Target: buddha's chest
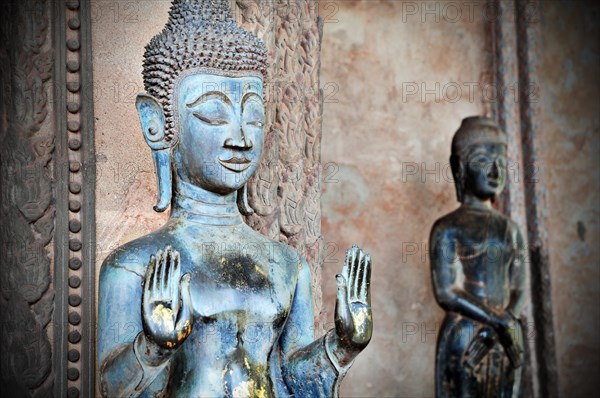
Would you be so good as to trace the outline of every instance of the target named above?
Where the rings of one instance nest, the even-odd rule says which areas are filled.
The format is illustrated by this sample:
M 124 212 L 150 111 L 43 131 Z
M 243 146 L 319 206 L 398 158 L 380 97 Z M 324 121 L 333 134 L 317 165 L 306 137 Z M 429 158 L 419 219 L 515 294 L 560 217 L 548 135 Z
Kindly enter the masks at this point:
M 286 270 L 283 265 L 247 255 L 233 254 L 195 257 L 191 267 L 183 267 L 182 271 L 192 275 L 190 286 L 193 307 L 196 318 L 204 324 L 236 334 L 243 333 L 260 333 L 264 328 L 276 331 L 282 327 L 290 311 L 296 284 L 296 275 Z
M 456 256 L 459 261 L 466 279 L 475 282 L 479 282 L 490 285 L 498 284 L 503 285 L 507 279 L 511 261 L 514 257 L 515 251 L 511 243 L 506 223 L 501 220 L 477 219 L 470 223 L 470 228 L 464 228 L 456 237 L 454 243 Z
M 483 234 L 465 235 L 463 234 L 455 239 L 454 244 L 457 257 L 462 262 L 467 262 L 477 264 L 490 263 L 503 263 L 513 255 L 513 248 L 503 235 L 491 234 L 481 235 Z

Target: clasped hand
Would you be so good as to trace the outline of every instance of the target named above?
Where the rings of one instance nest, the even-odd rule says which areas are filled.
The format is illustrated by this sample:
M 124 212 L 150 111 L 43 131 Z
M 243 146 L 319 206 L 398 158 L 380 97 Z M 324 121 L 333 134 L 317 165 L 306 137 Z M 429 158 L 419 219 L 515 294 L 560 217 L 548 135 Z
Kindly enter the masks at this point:
M 509 359 L 513 368 L 519 368 L 522 364 L 521 356 L 522 348 L 520 326 L 517 319 L 515 318 L 507 312 L 501 316 L 501 321 L 495 328 L 500 343 L 503 347 L 505 352 Z

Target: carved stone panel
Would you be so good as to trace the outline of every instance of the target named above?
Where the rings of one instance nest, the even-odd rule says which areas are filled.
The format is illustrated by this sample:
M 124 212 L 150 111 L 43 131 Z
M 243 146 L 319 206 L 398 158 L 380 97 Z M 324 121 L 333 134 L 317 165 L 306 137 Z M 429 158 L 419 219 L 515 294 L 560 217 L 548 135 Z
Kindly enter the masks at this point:
M 325 317 L 321 311 L 322 301 L 321 286 L 322 246 L 320 204 L 322 170 L 320 155 L 322 105 L 322 93 L 319 86 L 320 52 L 322 33 L 322 20 L 318 17 L 316 3 L 309 0 L 285 1 L 237 0 L 237 22 L 260 37 L 268 45 L 270 65 L 269 80 L 266 89 L 267 115 L 265 148 L 262 162 L 255 176 L 249 184 L 249 202 L 256 212 L 246 220 L 249 224 L 269 237 L 287 243 L 307 258 L 312 270 L 315 314 L 319 314 L 314 323 L 322 330 Z
M 94 365 L 90 366 L 94 348 L 94 279 L 93 259 L 94 247 L 94 173 L 92 117 L 90 89 L 88 26 L 81 23 L 87 19 L 88 1 L 66 1 L 26 0 L 2 2 L 0 32 L 3 47 L 0 52 L 1 86 L 0 116 L 0 246 L 2 250 L 0 257 L 0 392 L 2 396 L 31 396 L 35 397 L 88 395 L 93 382 Z
M 55 204 L 53 199 L 54 135 L 52 119 L 49 115 L 48 93 L 53 70 L 54 55 L 50 37 L 49 4 L 44 1 L 24 1 L 20 3 L 10 1 L 1 3 L 0 38 L 3 44 L 0 53 L 0 84 L 1 90 L 0 115 L 0 160 L 1 164 L 0 183 L 0 248 L 0 326 L 0 390 L 8 396 L 28 396 L 41 397 L 50 396 L 54 383 L 51 345 L 52 327 L 50 323 L 53 314 L 55 289 L 51 282 L 52 245 L 55 217 Z

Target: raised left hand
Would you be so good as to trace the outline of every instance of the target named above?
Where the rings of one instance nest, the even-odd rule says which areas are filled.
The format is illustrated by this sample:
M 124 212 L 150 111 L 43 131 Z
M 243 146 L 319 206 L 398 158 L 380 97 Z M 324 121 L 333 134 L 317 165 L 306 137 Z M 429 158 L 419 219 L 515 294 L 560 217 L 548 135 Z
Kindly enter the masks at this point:
M 342 347 L 352 350 L 362 350 L 370 341 L 372 336 L 373 324 L 371 308 L 370 283 L 371 271 L 371 257 L 355 245 L 346 251 L 346 257 L 342 272 L 336 276 L 337 286 L 337 295 L 335 315 L 335 326 L 336 334 Z

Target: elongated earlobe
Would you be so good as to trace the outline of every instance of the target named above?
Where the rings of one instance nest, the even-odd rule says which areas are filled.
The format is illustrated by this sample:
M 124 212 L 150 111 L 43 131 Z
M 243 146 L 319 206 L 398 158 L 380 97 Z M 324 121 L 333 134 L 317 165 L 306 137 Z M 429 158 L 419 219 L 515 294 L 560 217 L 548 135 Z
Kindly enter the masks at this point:
M 158 196 L 157 203 L 153 208 L 156 212 L 164 212 L 170 204 L 172 193 L 171 159 L 171 148 L 160 150 L 153 150 L 152 152 L 155 168 L 157 175 Z
M 157 204 L 153 207 L 155 211 L 162 212 L 166 210 L 170 204 L 172 192 L 171 159 L 171 149 L 175 142 L 167 140 L 165 132 L 165 119 L 163 109 L 158 100 L 152 96 L 145 93 L 141 93 L 137 95 L 136 106 L 140 120 L 143 134 L 147 144 L 151 148 L 155 169 L 157 175 L 158 191 L 158 195 Z
M 459 157 L 453 154 L 450 158 L 450 163 L 455 185 L 457 199 L 461 204 L 463 200 L 464 185 L 465 183 L 465 171 Z
M 237 204 L 240 211 L 243 215 L 248 216 L 254 213 L 254 211 L 250 206 L 248 202 L 247 195 L 247 184 L 244 184 L 242 188 L 240 188 L 237 192 Z

